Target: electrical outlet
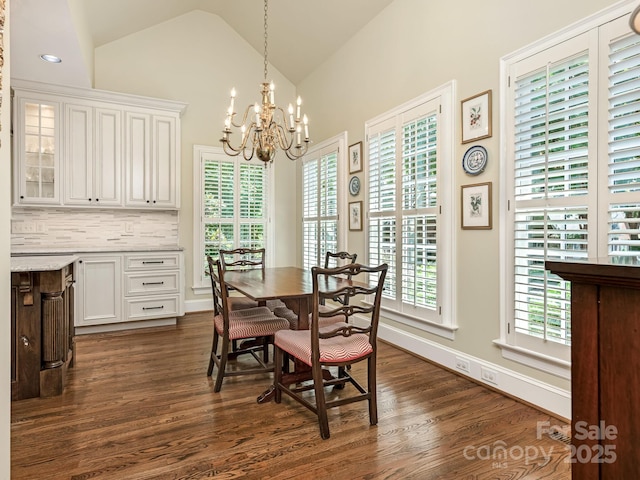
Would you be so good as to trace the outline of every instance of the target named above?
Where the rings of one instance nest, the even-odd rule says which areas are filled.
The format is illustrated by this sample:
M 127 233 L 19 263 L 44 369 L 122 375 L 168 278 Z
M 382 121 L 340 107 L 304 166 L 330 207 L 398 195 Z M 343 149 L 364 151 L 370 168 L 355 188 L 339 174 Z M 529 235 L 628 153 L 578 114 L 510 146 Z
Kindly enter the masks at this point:
M 23 228 L 22 232 L 25 233 L 36 233 L 36 223 L 34 222 L 23 222 L 22 228 Z
M 455 357 L 455 368 L 458 370 L 468 373 L 470 372 L 470 364 L 468 360 L 459 357 Z
M 38 233 L 46 233 L 47 231 L 47 224 L 43 222 L 37 222 L 36 225 L 36 229 Z
M 497 385 L 498 383 L 498 375 L 496 371 L 490 369 L 485 367 L 481 367 L 481 378 L 483 381 Z

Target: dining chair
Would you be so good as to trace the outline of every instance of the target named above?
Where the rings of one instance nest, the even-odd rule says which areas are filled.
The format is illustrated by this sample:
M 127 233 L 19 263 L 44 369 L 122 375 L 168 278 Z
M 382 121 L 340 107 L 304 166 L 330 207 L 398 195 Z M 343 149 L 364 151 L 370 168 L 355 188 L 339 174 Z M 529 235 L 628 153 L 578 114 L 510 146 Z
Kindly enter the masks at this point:
M 273 341 L 274 334 L 280 330 L 289 328 L 289 322 L 285 319 L 277 317 L 266 307 L 257 307 L 231 311 L 229 307 L 228 288 L 224 281 L 224 270 L 219 260 L 214 261 L 211 257 L 207 256 L 212 288 L 214 311 L 214 324 L 213 339 L 207 375 L 212 376 L 214 367 L 218 368 L 215 380 L 214 392 L 220 391 L 224 377 L 273 372 L 275 365 L 268 363 L 268 347 Z M 228 362 L 243 354 L 251 354 L 259 364 L 256 368 L 228 369 Z M 242 340 L 247 340 L 235 348 L 231 349 L 231 342 Z M 221 338 L 220 353 L 216 352 Z M 259 351 L 263 351 L 263 357 L 257 356 Z
M 280 330 L 274 335 L 275 357 L 274 387 L 276 403 L 281 403 L 283 391 L 317 415 L 321 437 L 325 439 L 329 438 L 328 409 L 358 401 L 368 401 L 370 425 L 377 425 L 376 364 L 376 345 L 382 293 L 388 266 L 384 264 L 377 266 L 368 266 L 355 263 L 329 269 L 316 267 L 311 268 L 313 285 L 312 322 L 309 330 Z M 283 384 L 283 367 L 285 355 L 296 359 L 311 367 L 313 383 Z M 346 370 L 346 366 L 367 360 L 367 384 L 366 389 Z M 330 311 L 322 312 L 319 308 L 321 300 L 344 294 L 349 297 L 350 305 L 339 305 Z M 327 289 L 326 276 L 350 276 L 351 280 L 336 290 Z M 351 321 L 340 322 L 321 326 L 320 318 L 341 314 Z M 332 366 L 338 366 L 338 377 L 323 378 L 323 371 Z M 342 387 L 333 391 L 331 398 L 325 397 L 325 389 L 331 386 Z M 367 299 L 367 303 L 354 303 L 354 298 Z M 313 397 L 306 394 L 310 390 L 314 391 Z M 350 384 L 358 391 L 345 387 Z

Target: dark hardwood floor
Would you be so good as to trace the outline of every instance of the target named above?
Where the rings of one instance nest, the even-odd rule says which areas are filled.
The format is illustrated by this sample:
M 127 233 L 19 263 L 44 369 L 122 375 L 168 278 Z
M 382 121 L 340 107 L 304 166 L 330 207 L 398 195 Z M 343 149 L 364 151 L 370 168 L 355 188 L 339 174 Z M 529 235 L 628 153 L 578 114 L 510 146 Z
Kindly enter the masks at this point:
M 563 422 L 381 342 L 378 361 L 379 425 L 370 427 L 365 401 L 330 410 L 331 439 L 321 440 L 315 415 L 285 396 L 281 404 L 256 404 L 256 397 L 270 384 L 271 376 L 246 376 L 226 378 L 220 393 L 213 394 L 211 379 L 206 376 L 211 338 L 211 313 L 185 315 L 176 327 L 82 336 L 77 339 L 77 360 L 63 396 L 12 402 L 12 480 L 101 479 L 192 479 L 209 478 L 232 479 L 496 479 L 570 479 L 567 445 L 536 432 L 537 421 L 559 424 Z M 364 374 L 364 365 L 354 367 L 354 375 Z

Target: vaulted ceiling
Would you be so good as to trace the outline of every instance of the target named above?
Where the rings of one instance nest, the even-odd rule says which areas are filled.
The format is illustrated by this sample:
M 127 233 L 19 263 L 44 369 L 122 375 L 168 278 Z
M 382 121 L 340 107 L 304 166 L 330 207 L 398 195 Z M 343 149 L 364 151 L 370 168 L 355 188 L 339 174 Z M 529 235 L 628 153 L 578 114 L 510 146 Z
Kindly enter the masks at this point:
M 90 38 L 95 48 L 196 9 L 218 15 L 262 55 L 264 48 L 264 0 L 20 0 L 11 3 L 11 77 L 60 84 L 89 87 L 90 80 L 84 63 L 78 38 Z M 268 27 L 269 61 L 295 85 L 328 58 L 366 24 L 394 0 L 271 0 L 268 6 Z M 64 59 L 60 65 L 48 65 L 38 57 L 44 53 L 54 54 Z

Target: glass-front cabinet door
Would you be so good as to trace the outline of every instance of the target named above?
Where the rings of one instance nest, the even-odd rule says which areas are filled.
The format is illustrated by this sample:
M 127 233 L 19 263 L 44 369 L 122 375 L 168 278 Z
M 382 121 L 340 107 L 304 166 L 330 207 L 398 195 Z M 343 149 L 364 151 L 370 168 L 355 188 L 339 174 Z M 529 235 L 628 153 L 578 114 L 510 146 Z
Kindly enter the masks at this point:
M 59 126 L 60 116 L 60 106 L 58 102 L 49 101 L 45 99 L 29 98 L 21 98 L 16 95 L 16 120 L 14 124 L 14 138 L 17 140 L 14 145 L 14 152 L 17 178 L 14 184 L 17 188 L 15 194 L 15 204 L 60 204 L 60 130 Z

